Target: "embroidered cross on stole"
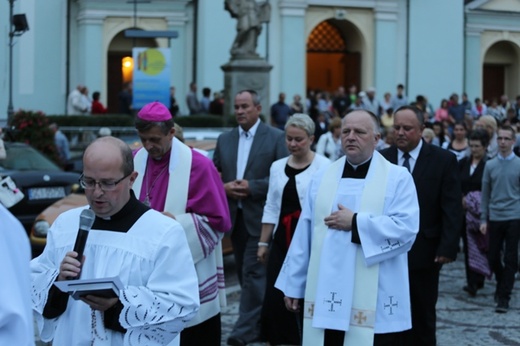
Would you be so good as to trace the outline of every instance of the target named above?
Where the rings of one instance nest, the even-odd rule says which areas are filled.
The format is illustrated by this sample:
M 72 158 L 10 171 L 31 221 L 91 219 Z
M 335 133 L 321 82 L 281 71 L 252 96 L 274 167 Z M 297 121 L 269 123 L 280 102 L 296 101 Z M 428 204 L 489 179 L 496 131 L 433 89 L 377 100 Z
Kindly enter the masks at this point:
M 303 342 L 303 346 L 311 346 L 324 345 L 324 329 L 312 327 L 321 255 L 325 236 L 328 229 L 323 220 L 326 216 L 330 215 L 346 158 L 344 157 L 331 164 L 321 180 L 315 203 L 314 228 L 305 294 Z M 356 252 L 356 263 L 355 267 L 353 300 L 348 331 L 345 334 L 344 345 L 373 345 L 375 319 L 378 288 L 379 268 L 377 264 L 370 267 L 366 267 L 361 245 Z M 376 215 L 382 215 L 390 163 L 375 151 L 367 176 L 367 180 L 362 193 L 359 212 L 369 212 Z

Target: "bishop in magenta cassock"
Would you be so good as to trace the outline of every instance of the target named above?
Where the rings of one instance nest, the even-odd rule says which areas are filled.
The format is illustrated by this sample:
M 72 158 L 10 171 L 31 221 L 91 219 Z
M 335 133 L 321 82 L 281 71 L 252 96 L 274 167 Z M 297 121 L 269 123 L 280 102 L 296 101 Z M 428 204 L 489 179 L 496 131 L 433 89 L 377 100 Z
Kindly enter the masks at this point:
M 227 201 L 220 177 L 211 160 L 187 146 L 175 137 L 175 131 L 173 119 L 167 107 L 158 102 L 152 102 L 141 109 L 137 116 L 136 125 L 143 147 L 135 153 L 134 160 L 136 171 L 140 173 L 133 187 L 139 199 L 153 208 L 175 218 L 184 228 L 196 268 L 199 282 L 199 291 L 201 307 L 197 316 L 189 322 L 188 327 L 181 334 L 180 345 L 220 345 L 220 306 L 225 304 L 223 265 L 221 239 L 231 226 Z

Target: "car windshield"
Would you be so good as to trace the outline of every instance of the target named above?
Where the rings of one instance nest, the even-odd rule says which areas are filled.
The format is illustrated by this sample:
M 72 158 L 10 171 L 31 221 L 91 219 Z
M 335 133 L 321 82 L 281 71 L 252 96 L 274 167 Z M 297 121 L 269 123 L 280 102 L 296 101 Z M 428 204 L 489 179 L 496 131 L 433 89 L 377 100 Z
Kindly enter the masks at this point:
M 9 170 L 30 171 L 35 170 L 54 171 L 58 171 L 62 170 L 58 166 L 48 159 L 42 154 L 33 148 L 29 146 L 13 144 L 9 146 L 6 142 L 6 158 L 0 161 L 0 170 Z

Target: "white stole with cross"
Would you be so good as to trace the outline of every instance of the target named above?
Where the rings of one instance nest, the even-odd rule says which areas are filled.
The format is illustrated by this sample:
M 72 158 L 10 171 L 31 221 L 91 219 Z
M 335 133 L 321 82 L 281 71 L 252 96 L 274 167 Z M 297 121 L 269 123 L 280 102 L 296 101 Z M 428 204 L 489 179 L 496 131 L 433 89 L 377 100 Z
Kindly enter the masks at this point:
M 208 261 L 203 260 L 203 252 L 197 230 L 197 226 L 191 213 L 186 212 L 190 182 L 190 178 L 192 163 L 192 149 L 174 137 L 172 141 L 172 147 L 170 153 L 168 186 L 164 187 L 167 191 L 164 210 L 172 213 L 185 230 L 188 242 L 196 267 L 199 283 L 207 282 L 208 277 L 216 275 L 215 270 L 215 265 Z M 218 303 L 211 301 L 201 305 L 199 312 L 187 325 L 189 327 L 206 319 L 212 316 L 217 311 L 221 309 L 215 305 L 226 306 L 226 299 L 225 290 L 219 289 Z M 134 162 L 135 170 L 140 173 L 133 185 L 133 189 L 137 196 L 139 197 L 143 183 L 148 157 L 148 152 L 143 148 L 138 151 L 134 157 Z M 214 255 L 216 259 L 216 267 L 223 268 L 223 259 L 221 242 L 220 241 L 214 250 Z M 167 346 L 178 345 L 179 336 Z
M 356 262 L 353 266 L 355 273 L 338 271 L 338 277 L 333 283 L 334 288 L 327 289 L 327 282 L 320 282 L 320 267 L 329 263 L 321 263 L 323 256 L 322 252 L 324 243 L 329 230 L 323 221 L 333 210 L 337 210 L 337 206 L 333 205 L 340 185 L 341 177 L 346 158 L 343 157 L 332 164 L 325 173 L 322 179 L 315 202 L 314 223 L 314 228 L 305 295 L 303 345 L 308 346 L 324 345 L 324 329 L 334 329 L 346 331 L 344 345 L 373 345 L 378 288 L 379 268 L 378 264 L 367 268 L 361 246 L 350 244 L 346 246 L 358 248 L 347 253 L 343 250 L 342 255 L 337 257 L 344 261 Z M 375 151 L 362 190 L 359 212 L 369 212 L 377 215 L 383 212 L 390 163 Z M 346 263 L 330 263 L 334 269 Z M 343 314 L 338 314 L 337 310 L 342 310 Z M 331 230 L 331 232 L 343 232 L 336 230 Z M 341 247 L 346 244 L 335 244 Z

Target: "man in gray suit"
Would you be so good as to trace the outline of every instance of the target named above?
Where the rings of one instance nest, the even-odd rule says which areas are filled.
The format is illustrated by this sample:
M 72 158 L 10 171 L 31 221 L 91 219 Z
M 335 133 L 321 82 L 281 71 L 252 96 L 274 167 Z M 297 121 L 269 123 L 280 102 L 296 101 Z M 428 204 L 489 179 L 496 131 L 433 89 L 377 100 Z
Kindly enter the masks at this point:
M 234 108 L 238 127 L 219 136 L 213 159 L 216 167 L 221 173 L 229 205 L 231 220 L 233 224 L 231 236 L 239 281 L 242 287 L 239 316 L 227 344 L 240 346 L 257 340 L 260 336 L 260 315 L 265 289 L 265 266 L 258 261 L 256 256 L 261 230 L 261 220 L 268 188 L 269 174 L 270 167 L 273 162 L 289 154 L 285 142 L 285 136 L 283 131 L 264 124 L 259 118 L 261 107 L 258 95 L 254 90 L 244 90 L 236 93 Z

